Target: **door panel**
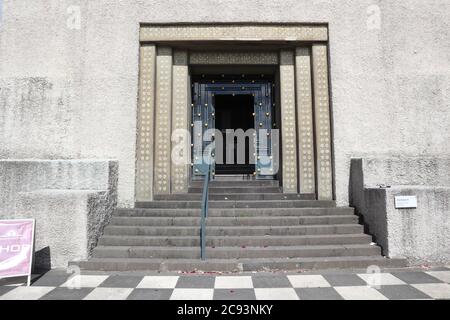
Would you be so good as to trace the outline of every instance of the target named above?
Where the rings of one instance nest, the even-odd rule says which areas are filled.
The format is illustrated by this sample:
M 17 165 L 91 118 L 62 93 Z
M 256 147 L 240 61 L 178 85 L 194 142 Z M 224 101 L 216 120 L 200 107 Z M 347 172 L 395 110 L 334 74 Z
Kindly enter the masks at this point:
M 272 108 L 272 96 L 271 89 L 272 87 L 270 82 L 269 82 L 261 86 L 261 89 L 258 94 L 259 98 L 259 102 L 255 107 L 256 111 L 255 112 L 257 116 L 255 120 L 255 125 L 258 129 L 256 133 L 257 134 L 256 145 L 257 154 L 256 167 L 257 177 L 261 179 L 271 177 L 274 173 L 273 169 L 272 146 L 272 119 L 273 115 Z
M 214 129 L 215 122 L 214 117 L 215 110 L 212 101 L 212 96 L 206 89 L 206 84 L 202 83 L 194 83 L 194 90 L 192 110 L 192 121 L 191 125 L 192 129 L 191 134 L 192 134 L 193 176 L 202 176 L 206 174 L 209 166 L 209 153 L 214 154 L 214 147 L 213 143 Z

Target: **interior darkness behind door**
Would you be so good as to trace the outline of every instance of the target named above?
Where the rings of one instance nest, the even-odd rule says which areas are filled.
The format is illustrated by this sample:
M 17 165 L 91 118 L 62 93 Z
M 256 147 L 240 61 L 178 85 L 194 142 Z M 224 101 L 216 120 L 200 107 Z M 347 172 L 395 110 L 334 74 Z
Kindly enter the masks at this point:
M 254 163 L 250 163 L 250 156 L 249 152 L 251 143 L 253 142 L 251 137 L 245 139 L 245 159 L 244 163 L 238 163 L 238 155 L 237 138 L 233 139 L 232 143 L 228 144 L 226 137 L 226 130 L 230 129 L 234 130 L 241 129 L 245 132 L 249 129 L 254 129 L 254 119 L 253 115 L 254 109 L 254 99 L 252 95 L 243 95 L 219 94 L 215 96 L 215 106 L 216 118 L 215 123 L 216 129 L 222 131 L 223 141 L 223 146 L 222 155 L 223 163 L 220 163 L 216 157 L 216 167 L 215 169 L 217 174 L 253 174 L 255 167 Z M 218 151 L 216 147 L 216 155 Z

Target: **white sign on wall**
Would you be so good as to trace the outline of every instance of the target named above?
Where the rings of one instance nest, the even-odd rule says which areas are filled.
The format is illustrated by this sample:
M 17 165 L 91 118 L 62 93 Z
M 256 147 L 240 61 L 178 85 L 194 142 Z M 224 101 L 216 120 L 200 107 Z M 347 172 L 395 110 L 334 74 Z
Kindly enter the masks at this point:
M 397 209 L 416 208 L 417 208 L 417 197 L 415 196 L 395 196 L 395 208 Z

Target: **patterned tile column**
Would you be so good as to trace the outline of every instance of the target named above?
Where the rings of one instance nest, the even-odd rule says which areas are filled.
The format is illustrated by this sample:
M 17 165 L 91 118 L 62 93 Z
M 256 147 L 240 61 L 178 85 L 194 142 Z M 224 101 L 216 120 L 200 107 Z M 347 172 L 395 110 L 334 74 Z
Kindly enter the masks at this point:
M 151 201 L 153 196 L 152 194 L 153 188 L 153 131 L 155 99 L 154 101 L 155 83 L 156 55 L 156 49 L 154 45 L 145 45 L 140 48 L 140 71 L 139 94 L 139 99 L 137 115 L 137 135 L 136 158 L 136 169 L 135 192 L 136 201 Z
M 190 144 L 188 132 L 188 115 L 190 111 L 190 103 L 188 99 L 189 84 L 188 83 L 188 54 L 186 50 L 174 50 L 173 80 L 172 128 L 175 133 L 172 138 L 172 174 L 171 179 L 172 189 L 172 193 L 187 193 L 188 189 L 188 179 L 190 159 L 188 158 L 189 154 Z
M 171 158 L 171 120 L 172 98 L 172 49 L 169 47 L 158 47 L 156 61 L 156 101 L 155 142 L 154 189 L 154 194 L 170 194 Z
M 314 101 L 316 148 L 317 154 L 316 158 L 318 198 L 320 200 L 332 200 L 333 196 L 332 185 L 332 172 L 331 139 L 330 108 L 329 97 L 328 74 L 328 57 L 326 44 L 314 44 L 312 50 L 313 72 Z
M 283 193 L 297 193 L 297 154 L 296 150 L 297 146 L 296 139 L 295 90 L 295 76 L 294 55 L 292 51 L 286 50 L 282 50 L 280 53 L 280 87 L 281 109 L 281 116 L 282 120 L 281 127 L 282 159 L 282 175 Z
M 313 120 L 312 87 L 311 68 L 311 53 L 310 48 L 304 47 L 298 47 L 296 51 L 295 63 L 296 67 L 296 87 L 297 109 L 297 123 L 299 166 L 299 171 L 298 176 L 300 188 L 300 193 L 315 193 L 315 166 Z

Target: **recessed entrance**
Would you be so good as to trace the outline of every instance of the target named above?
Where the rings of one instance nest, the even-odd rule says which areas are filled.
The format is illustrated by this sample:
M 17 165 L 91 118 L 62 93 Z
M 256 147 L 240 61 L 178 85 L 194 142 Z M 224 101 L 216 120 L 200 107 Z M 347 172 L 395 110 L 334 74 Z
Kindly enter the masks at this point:
M 290 23 L 286 24 L 222 24 L 142 24 L 140 30 L 140 52 L 139 93 L 136 160 L 136 199 L 140 201 L 152 200 L 156 195 L 177 194 L 187 193 L 190 183 L 195 180 L 202 180 L 210 168 L 211 176 L 215 177 L 215 166 L 204 163 L 204 156 L 211 158 L 214 145 L 214 136 L 203 139 L 210 131 L 215 132 L 215 94 L 254 95 L 254 127 L 256 131 L 254 147 L 255 167 L 252 177 L 257 180 L 266 179 L 279 180 L 283 193 L 315 194 L 317 199 L 328 200 L 333 198 L 333 167 L 331 120 L 329 92 L 328 29 L 325 24 L 312 24 Z M 259 132 L 266 129 L 267 141 Z M 248 180 L 247 174 L 237 174 Z M 186 134 L 186 129 L 191 129 L 190 134 Z
M 250 150 L 251 136 L 246 136 L 245 141 L 245 145 L 240 149 L 238 145 L 239 139 L 233 134 L 232 138 L 228 139 L 227 131 L 230 136 L 232 130 L 235 132 L 240 129 L 245 132 L 250 129 L 254 129 L 254 97 L 251 95 L 237 95 L 226 94 L 215 96 L 215 110 L 216 114 L 215 121 L 215 128 L 221 132 L 224 139 L 222 151 L 216 147 L 216 161 L 215 170 L 216 174 L 253 174 L 255 167 L 254 161 L 251 157 Z M 245 154 L 239 154 L 240 152 Z
M 203 75 L 193 76 L 192 97 L 192 154 L 192 179 L 202 178 L 209 168 L 209 152 L 212 156 L 212 177 L 217 174 L 240 175 L 250 175 L 256 179 L 274 179 L 277 174 L 275 167 L 277 157 L 272 156 L 272 146 L 277 137 L 277 130 L 273 130 L 274 118 L 274 94 L 275 84 L 272 74 Z

